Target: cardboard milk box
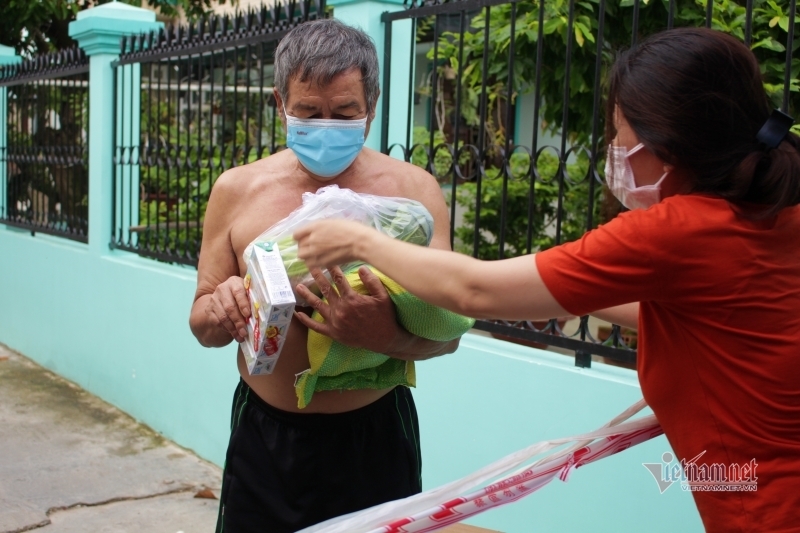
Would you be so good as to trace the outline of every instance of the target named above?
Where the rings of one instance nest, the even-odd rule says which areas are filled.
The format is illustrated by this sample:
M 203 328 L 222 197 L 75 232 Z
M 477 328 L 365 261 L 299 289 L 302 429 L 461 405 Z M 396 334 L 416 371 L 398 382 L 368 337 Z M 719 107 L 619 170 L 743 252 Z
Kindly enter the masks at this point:
M 277 244 L 273 243 L 257 243 L 252 248 L 250 255 L 246 257 L 247 271 L 244 282 L 251 306 L 251 316 L 247 322 L 248 339 L 241 344 L 248 370 L 251 375 L 272 374 L 284 344 L 296 302 Z

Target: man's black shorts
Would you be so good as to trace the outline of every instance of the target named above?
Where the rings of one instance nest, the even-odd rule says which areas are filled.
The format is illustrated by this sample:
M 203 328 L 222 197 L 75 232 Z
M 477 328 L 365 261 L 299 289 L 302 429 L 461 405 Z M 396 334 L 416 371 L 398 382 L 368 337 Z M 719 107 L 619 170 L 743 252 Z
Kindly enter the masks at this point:
M 421 463 L 418 419 L 411 392 L 405 387 L 398 387 L 374 403 L 356 410 L 339 414 L 291 413 L 276 409 L 260 398 L 241 380 L 234 395 L 231 434 L 223 477 L 217 533 L 291 533 L 322 521 L 381 503 L 421 492 Z

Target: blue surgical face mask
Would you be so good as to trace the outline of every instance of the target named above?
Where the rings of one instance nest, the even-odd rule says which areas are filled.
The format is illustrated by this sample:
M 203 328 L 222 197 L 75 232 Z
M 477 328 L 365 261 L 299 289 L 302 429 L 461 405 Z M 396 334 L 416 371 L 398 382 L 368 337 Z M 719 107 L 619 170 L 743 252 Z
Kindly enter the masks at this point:
M 354 120 L 320 119 L 305 119 L 289 116 L 283 108 L 286 115 L 287 133 L 287 145 L 295 154 L 302 165 L 311 173 L 322 178 L 331 179 L 340 174 L 352 164 L 361 150 L 365 141 L 366 118 Z

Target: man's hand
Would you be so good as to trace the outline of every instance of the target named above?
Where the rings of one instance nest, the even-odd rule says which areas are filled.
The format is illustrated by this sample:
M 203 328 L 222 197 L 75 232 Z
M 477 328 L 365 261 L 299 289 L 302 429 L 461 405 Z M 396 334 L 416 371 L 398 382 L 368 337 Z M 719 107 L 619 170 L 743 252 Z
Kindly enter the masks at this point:
M 246 322 L 251 314 L 249 300 L 244 285 L 244 279 L 238 276 L 232 276 L 217 286 L 214 292 L 208 300 L 205 310 L 212 324 L 225 330 L 239 343 L 243 342 L 247 337 Z
M 295 312 L 297 318 L 308 328 L 345 345 L 356 348 L 364 348 L 374 352 L 386 354 L 394 349 L 399 337 L 406 333 L 397 323 L 394 305 L 382 282 L 365 265 L 358 269 L 359 276 L 370 294 L 363 295 L 356 292 L 348 283 L 339 266 L 328 268 L 337 289 L 332 286 L 319 268 L 311 269 L 311 273 L 327 303 L 315 295 L 305 285 L 299 285 L 296 290 L 325 319 L 324 323 L 317 322 L 303 312 Z

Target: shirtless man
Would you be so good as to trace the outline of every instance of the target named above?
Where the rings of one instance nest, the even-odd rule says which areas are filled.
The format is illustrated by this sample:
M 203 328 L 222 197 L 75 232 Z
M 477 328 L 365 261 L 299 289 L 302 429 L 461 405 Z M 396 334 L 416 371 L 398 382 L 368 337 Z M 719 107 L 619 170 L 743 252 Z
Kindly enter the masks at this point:
M 306 290 L 297 289 L 327 321 L 320 325 L 309 318 L 311 309 L 297 310 L 278 363 L 272 375 L 249 376 L 241 350 L 237 356 L 241 379 L 234 396 L 231 437 L 224 472 L 217 532 L 293 532 L 326 519 L 419 492 L 421 471 L 418 424 L 413 400 L 407 388 L 316 392 L 308 407 L 299 412 L 294 387 L 295 375 L 309 368 L 306 344 L 308 327 L 349 346 L 365 348 L 405 360 L 420 360 L 455 351 L 459 341 L 440 343 L 413 336 L 398 325 L 392 302 L 380 281 L 365 268 L 359 273 L 371 294 L 361 296 L 349 288 L 338 269 L 333 270 L 338 296 L 318 270 L 313 272 L 322 291 L 329 296 L 327 305 Z M 434 217 L 433 248 L 449 249 L 449 218 L 441 191 L 433 177 L 419 168 L 361 146 L 374 116 L 379 89 L 377 55 L 372 41 L 362 32 L 330 19 L 302 24 L 284 36 L 275 53 L 275 97 L 284 125 L 289 125 L 289 149 L 222 174 L 215 184 L 207 207 L 198 273 L 198 285 L 190 317 L 191 330 L 204 347 L 221 347 L 246 338 L 245 322 L 250 308 L 242 283 L 246 268 L 242 258 L 245 247 L 261 233 L 301 205 L 301 195 L 331 184 L 369 194 L 410 198 L 422 202 Z M 301 123 L 306 128 L 324 128 L 324 134 L 292 140 L 291 129 L 298 119 L 313 119 Z M 325 150 L 325 144 L 335 143 L 335 150 Z

